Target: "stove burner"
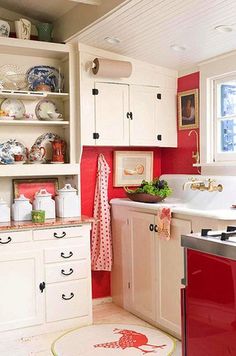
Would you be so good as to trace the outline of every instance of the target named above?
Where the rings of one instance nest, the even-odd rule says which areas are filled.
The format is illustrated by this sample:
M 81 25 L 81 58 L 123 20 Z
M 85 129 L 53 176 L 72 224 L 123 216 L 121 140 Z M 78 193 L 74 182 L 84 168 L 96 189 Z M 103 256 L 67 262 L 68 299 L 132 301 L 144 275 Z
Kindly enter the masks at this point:
M 211 229 L 202 229 L 201 232 L 201 236 L 216 237 L 220 237 L 220 240 L 224 241 L 229 239 L 229 237 L 234 236 L 236 236 L 236 226 L 227 226 L 226 231 L 214 231 Z

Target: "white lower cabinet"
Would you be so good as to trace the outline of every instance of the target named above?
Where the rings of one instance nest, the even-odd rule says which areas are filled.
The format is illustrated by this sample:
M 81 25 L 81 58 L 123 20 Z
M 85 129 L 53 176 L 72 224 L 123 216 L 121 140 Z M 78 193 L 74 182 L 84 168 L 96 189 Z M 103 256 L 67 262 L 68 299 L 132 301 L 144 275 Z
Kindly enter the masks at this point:
M 71 318 L 75 318 L 81 316 L 87 315 L 88 311 L 88 304 L 89 304 L 87 296 L 88 294 L 88 289 L 86 280 L 64 282 L 62 283 L 51 284 L 46 287 L 46 321 L 49 322 Z
M 166 330 L 176 336 L 180 338 L 181 330 L 181 308 L 180 297 L 181 279 L 183 275 L 184 262 L 183 257 L 183 249 L 180 244 L 181 234 L 191 233 L 191 221 L 173 218 L 171 222 L 171 239 L 168 241 L 159 239 L 155 231 L 156 219 L 156 214 L 152 211 L 147 211 L 139 209 L 129 208 L 122 206 L 112 205 L 112 221 L 114 252 L 114 263 L 112 275 L 112 293 L 113 301 L 141 318 Z
M 46 229 L 21 233 L 18 237 L 18 232 L 0 233 L 0 283 L 1 287 L 0 300 L 0 331 L 4 331 L 11 335 L 23 336 L 34 335 L 92 323 L 92 310 L 90 259 L 90 224 L 83 224 L 83 233 L 76 237 L 72 227 L 63 227 L 63 231 L 59 231 L 62 237 L 58 238 L 58 229 Z M 75 231 L 81 232 L 81 229 L 75 227 Z M 31 236 L 37 236 L 37 240 L 33 240 Z M 42 232 L 42 241 L 40 241 L 40 231 Z M 4 337 L 5 333 L 1 333 L 1 337 Z M 23 238 L 28 235 L 28 240 Z M 10 241 L 9 236 L 14 237 Z M 24 242 L 20 243 L 21 237 Z
M 18 251 L 16 250 L 5 253 L 1 251 L 0 264 L 0 283 L 1 287 L 0 298 L 0 331 L 1 331 L 35 325 L 42 323 L 44 319 L 43 307 L 44 301 L 44 296 L 40 293 L 39 286 L 43 279 L 43 271 L 42 267 L 43 263 L 43 256 L 42 251 L 29 250 L 28 252 L 26 247 Z

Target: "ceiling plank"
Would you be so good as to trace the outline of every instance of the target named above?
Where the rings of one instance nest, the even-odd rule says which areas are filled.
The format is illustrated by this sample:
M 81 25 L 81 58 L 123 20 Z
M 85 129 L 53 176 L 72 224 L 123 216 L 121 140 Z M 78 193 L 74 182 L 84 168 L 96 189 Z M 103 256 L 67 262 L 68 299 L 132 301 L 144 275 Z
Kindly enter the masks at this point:
M 99 0 L 67 0 L 70 1 L 80 3 L 92 5 L 100 5 L 101 3 L 101 1 Z

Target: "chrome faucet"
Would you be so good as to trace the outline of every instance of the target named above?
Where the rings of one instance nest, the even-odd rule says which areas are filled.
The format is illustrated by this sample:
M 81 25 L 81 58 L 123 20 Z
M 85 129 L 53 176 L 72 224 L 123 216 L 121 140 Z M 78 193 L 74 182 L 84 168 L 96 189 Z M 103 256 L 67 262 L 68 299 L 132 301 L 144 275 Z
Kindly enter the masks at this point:
M 208 185 L 205 184 L 205 181 L 201 180 L 196 180 L 196 178 L 192 178 L 191 180 L 185 183 L 184 182 L 183 189 L 184 191 L 189 184 L 190 188 L 190 189 L 195 190 L 206 191 L 210 192 L 217 191 L 222 192 L 223 190 L 223 185 L 221 184 L 215 185 L 215 180 L 214 180 L 210 178 L 208 180 Z

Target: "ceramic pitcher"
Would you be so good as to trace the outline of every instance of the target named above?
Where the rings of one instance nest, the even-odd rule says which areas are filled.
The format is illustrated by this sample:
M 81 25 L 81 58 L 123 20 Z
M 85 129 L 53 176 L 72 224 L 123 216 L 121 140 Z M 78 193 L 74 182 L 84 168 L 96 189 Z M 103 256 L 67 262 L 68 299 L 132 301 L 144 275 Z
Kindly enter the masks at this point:
M 16 34 L 17 38 L 21 39 L 25 39 L 29 40 L 30 39 L 31 29 L 31 22 L 26 19 L 25 19 L 22 18 L 17 21 L 15 21 L 15 26 Z
M 46 151 L 44 147 L 32 146 L 32 147 L 28 155 L 29 162 L 32 163 L 42 163 L 44 162 L 44 158 L 46 153 Z

